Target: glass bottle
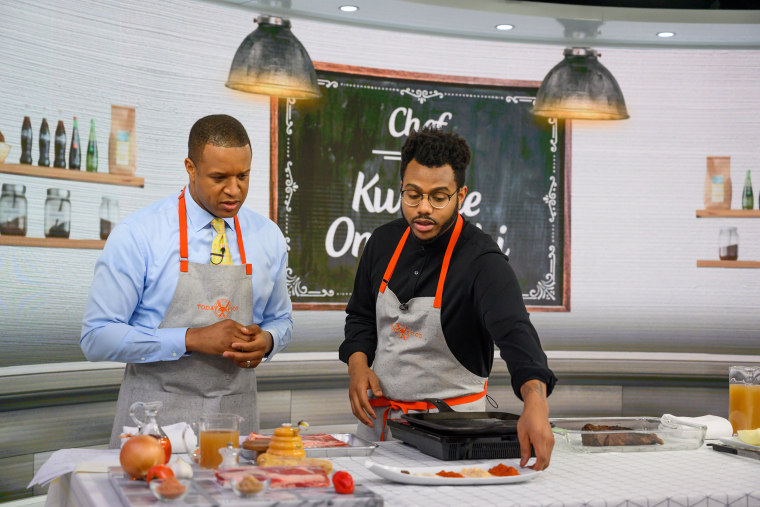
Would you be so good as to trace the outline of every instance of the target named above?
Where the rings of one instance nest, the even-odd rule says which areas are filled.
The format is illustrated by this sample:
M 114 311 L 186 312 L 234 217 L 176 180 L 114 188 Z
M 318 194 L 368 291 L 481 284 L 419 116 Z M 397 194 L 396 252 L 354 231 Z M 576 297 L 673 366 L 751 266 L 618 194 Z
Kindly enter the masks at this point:
M 165 454 L 165 463 L 168 463 L 171 458 L 172 450 L 170 440 L 158 423 L 158 412 L 162 407 L 162 402 L 158 401 L 150 402 L 138 402 L 132 404 L 129 410 L 129 414 L 132 419 L 138 426 L 138 434 L 145 435 L 149 435 L 157 438 L 163 449 Z M 137 418 L 136 411 L 141 408 L 144 410 L 145 420 Z
M 33 135 L 31 123 L 29 116 L 25 116 L 23 121 L 21 133 L 21 147 L 22 151 L 20 159 L 20 164 L 32 164 L 32 149 Z
M 81 166 L 81 158 L 80 141 L 78 129 L 78 118 L 75 116 L 73 120 L 73 129 L 71 142 L 69 154 L 69 169 L 80 170 Z
M 728 227 L 726 228 L 721 228 L 719 235 L 719 256 L 720 260 L 736 261 L 738 257 L 738 244 L 739 238 L 736 227 Z
M 98 154 L 94 119 L 91 119 L 90 129 L 88 143 L 86 161 L 86 172 L 97 172 L 98 168 Z
M 25 194 L 25 186 L 20 184 L 3 184 L 0 199 L 0 234 L 5 235 L 10 235 L 25 236 L 27 231 L 27 202 Z
M 44 232 L 46 237 L 64 238 L 68 238 L 70 234 L 71 208 L 71 204 L 69 199 L 70 193 L 67 189 L 49 188 L 47 191 L 47 197 L 45 203 Z
M 50 164 L 49 154 L 50 144 L 50 133 L 48 124 L 46 118 L 43 118 L 40 128 L 39 135 L 39 153 L 38 166 L 49 166 Z
M 118 221 L 119 212 L 117 199 L 109 196 L 103 196 L 101 202 L 99 210 L 100 220 L 100 237 L 102 240 L 106 240 Z
M 751 181 L 750 170 L 748 170 L 746 175 L 743 189 L 742 194 L 742 209 L 749 210 L 753 209 L 754 198 L 753 197 L 753 191 Z
M 63 121 L 59 120 L 56 129 L 54 141 L 55 144 L 54 149 L 54 167 L 61 168 L 66 168 L 66 133 Z

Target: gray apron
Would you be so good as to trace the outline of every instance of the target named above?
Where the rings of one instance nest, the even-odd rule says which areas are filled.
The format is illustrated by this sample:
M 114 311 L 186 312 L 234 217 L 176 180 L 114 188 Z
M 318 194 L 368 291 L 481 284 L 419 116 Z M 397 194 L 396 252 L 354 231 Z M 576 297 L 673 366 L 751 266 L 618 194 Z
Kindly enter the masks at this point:
M 388 286 L 397 261 L 410 232 L 408 228 L 403 235 L 385 272 L 376 301 L 377 349 L 372 367 L 379 380 L 384 398 L 369 400 L 373 406 L 382 410 L 382 417 L 374 420 L 374 429 L 359 422 L 357 429 L 357 436 L 373 441 L 390 439 L 390 431 L 385 424 L 387 417 L 398 418 L 402 413 L 426 411 L 434 408 L 423 400 L 427 398 L 440 398 L 455 406 L 457 411 L 485 411 L 486 378 L 475 375 L 462 365 L 447 346 L 441 323 L 441 303 L 445 279 L 452 254 L 463 225 L 462 217 L 458 216 L 444 257 L 435 297 L 416 297 L 403 304 Z
M 184 421 L 196 422 L 201 414 L 234 413 L 244 417 L 239 430 L 242 435 L 259 430 L 255 369 L 239 368 L 230 359 L 195 352 L 174 361 L 162 361 L 137 364 L 128 362 L 120 389 L 110 443 L 110 448 L 118 448 L 123 425 L 135 425 L 129 416 L 129 407 L 136 401 L 161 401 L 163 406 L 158 413 L 159 424 L 164 426 Z M 251 265 L 245 263 L 244 247 L 237 217 L 235 223 L 242 264 L 229 266 L 193 263 L 187 262 L 187 217 L 183 191 L 179 198 L 180 248 L 180 273 L 173 298 L 159 328 L 204 327 L 228 318 L 243 316 L 248 319 L 253 315 L 253 298 Z

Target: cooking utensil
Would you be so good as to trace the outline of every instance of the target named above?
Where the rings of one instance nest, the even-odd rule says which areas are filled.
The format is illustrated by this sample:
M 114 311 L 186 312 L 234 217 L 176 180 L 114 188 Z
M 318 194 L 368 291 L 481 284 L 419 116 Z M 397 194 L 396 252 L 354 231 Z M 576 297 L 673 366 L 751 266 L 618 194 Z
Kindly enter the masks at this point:
M 402 418 L 415 427 L 422 427 L 442 434 L 473 435 L 516 435 L 519 416 L 511 413 L 494 411 L 476 412 L 456 412 L 444 400 L 427 397 L 426 401 L 434 405 L 440 411 L 436 413 L 419 413 L 403 414 Z

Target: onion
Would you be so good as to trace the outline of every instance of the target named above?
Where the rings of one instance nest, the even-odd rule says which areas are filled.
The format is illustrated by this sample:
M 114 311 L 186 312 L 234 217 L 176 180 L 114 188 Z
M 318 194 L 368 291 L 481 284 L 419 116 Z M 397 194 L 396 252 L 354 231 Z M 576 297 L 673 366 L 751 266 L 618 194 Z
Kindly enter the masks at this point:
M 164 463 L 165 457 L 164 451 L 157 439 L 149 435 L 137 435 L 128 439 L 123 446 L 120 453 L 120 463 L 125 473 L 134 478 L 144 478 L 152 466 Z

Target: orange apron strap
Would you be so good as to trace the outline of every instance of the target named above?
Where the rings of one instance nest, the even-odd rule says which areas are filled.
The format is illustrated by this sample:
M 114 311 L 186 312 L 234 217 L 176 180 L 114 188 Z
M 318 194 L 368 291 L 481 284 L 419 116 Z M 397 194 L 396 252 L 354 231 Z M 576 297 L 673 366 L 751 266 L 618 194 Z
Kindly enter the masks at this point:
M 182 191 L 179 196 L 179 205 L 178 210 L 180 241 L 180 272 L 188 272 L 188 254 L 187 231 L 187 216 L 185 200 L 185 191 L 186 187 L 183 187 Z
M 408 237 L 411 229 L 407 227 L 399 242 L 389 263 L 383 276 L 379 291 L 380 293 L 384 293 L 388 283 L 396 266 L 397 261 L 400 256 L 401 252 Z
M 440 274 L 434 302 L 434 308 L 441 308 L 442 297 L 445 279 L 449 266 L 452 254 L 463 226 L 463 218 L 458 214 L 455 227 L 447 247 Z
M 430 403 L 425 401 L 407 402 L 389 399 L 384 397 L 374 398 L 369 400 L 371 407 L 387 407 L 383 414 L 383 423 L 381 435 L 381 441 L 384 441 L 384 435 L 387 423 L 387 418 L 391 410 L 401 410 L 405 415 L 410 410 L 427 410 L 437 408 Z M 450 406 L 454 406 L 473 402 L 481 399 L 487 395 L 487 379 L 484 385 L 484 389 L 480 392 L 442 400 Z
M 246 257 L 244 248 L 244 244 L 240 227 L 237 215 L 234 217 L 234 221 L 239 249 L 241 259 L 241 263 L 246 266 L 246 275 L 252 275 L 252 265 L 246 263 Z

